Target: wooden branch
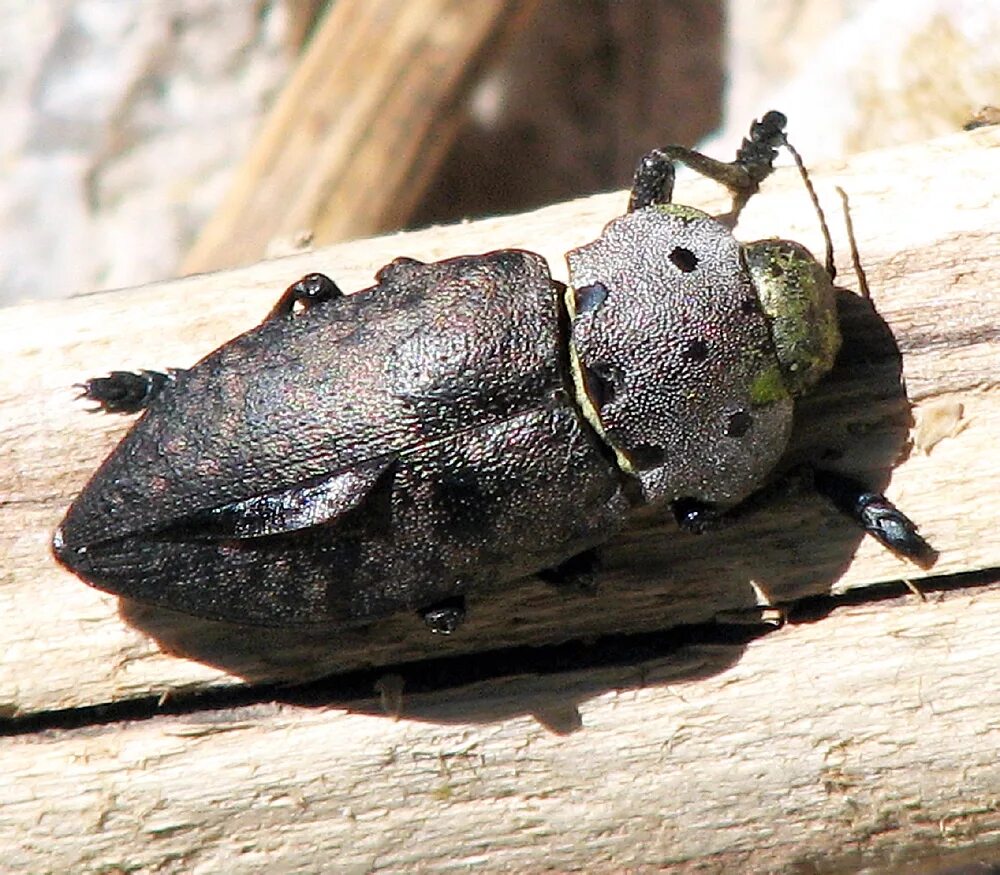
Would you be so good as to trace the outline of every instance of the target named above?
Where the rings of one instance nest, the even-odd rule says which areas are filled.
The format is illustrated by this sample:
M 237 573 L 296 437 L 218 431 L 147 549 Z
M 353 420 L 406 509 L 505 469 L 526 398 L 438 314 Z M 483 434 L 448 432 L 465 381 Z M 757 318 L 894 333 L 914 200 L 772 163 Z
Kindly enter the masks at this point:
M 694 646 L 654 661 L 566 674 L 507 678 L 424 696 L 403 693 L 399 723 L 380 716 L 377 702 L 352 702 L 350 710 L 263 706 L 7 739 L 0 748 L 7 781 L 0 784 L 0 839 L 12 869 L 313 869 L 342 863 L 394 869 L 483 862 L 491 869 L 553 867 L 611 871 L 632 866 L 771 871 L 822 859 L 824 865 L 905 861 L 931 847 L 962 846 L 1000 829 L 998 749 L 1000 585 L 852 608 L 739 647 Z M 539 250 L 564 277 L 563 252 L 592 238 L 625 204 L 617 193 L 564 204 L 526 215 L 347 244 L 224 274 L 4 310 L 0 338 L 8 364 L 0 373 L 0 496 L 0 713 L 13 716 L 231 684 L 241 677 L 286 677 L 664 627 L 754 605 L 761 589 L 778 602 L 926 574 L 895 559 L 806 495 L 791 495 L 718 537 L 683 537 L 651 519 L 641 521 L 610 550 L 599 595 L 570 597 L 530 582 L 472 600 L 470 624 L 451 640 L 432 639 L 408 616 L 359 632 L 246 630 L 129 608 L 124 624 L 114 599 L 88 588 L 53 564 L 47 542 L 66 505 L 130 423 L 88 413 L 73 398 L 72 383 L 115 367 L 185 366 L 261 318 L 291 278 L 324 269 L 349 289 L 367 285 L 378 266 L 400 254 L 429 259 L 511 245 Z M 1000 427 L 997 327 L 1000 322 L 1000 129 L 864 155 L 814 175 L 824 201 L 838 184 L 846 190 L 875 306 L 895 336 L 918 425 L 910 431 L 891 343 L 857 301 L 844 312 L 849 341 L 837 372 L 803 411 L 797 446 L 844 450 L 843 465 L 878 483 L 895 464 L 889 491 L 942 553 L 933 575 L 1000 567 L 1000 476 L 993 443 Z M 779 173 L 744 215 L 740 236 L 788 235 L 821 250 L 813 215 L 794 173 Z M 715 208 L 705 185 L 680 185 L 679 198 Z M 167 653 L 140 630 L 155 630 L 162 642 L 203 662 Z M 855 284 L 838 231 L 842 282 Z M 417 664 L 401 670 L 411 690 L 422 674 Z
M 381 716 L 377 700 L 311 708 L 276 704 L 7 739 L 0 746 L 0 837 L 10 871 L 421 871 L 476 867 L 488 871 L 619 871 L 665 867 L 674 872 L 888 871 L 911 871 L 914 859 L 973 847 L 986 860 L 1000 825 L 996 752 L 1000 743 L 1000 682 L 996 667 L 1000 586 L 842 610 L 819 623 L 787 628 L 745 648 L 691 647 L 656 663 L 539 677 L 521 677 L 428 696 L 403 696 L 403 720 Z M 579 724 L 577 731 L 559 734 L 539 724 L 532 711 L 547 723 Z
M 464 97 L 481 68 L 530 19 L 536 0 L 337 0 L 319 26 L 297 70 L 273 108 L 256 143 L 240 169 L 229 194 L 184 261 L 185 274 L 245 264 L 267 256 L 271 243 L 307 234 L 320 245 L 404 225 L 458 132 Z
M 86 587 L 53 563 L 48 539 L 68 503 L 131 423 L 124 418 L 90 415 L 74 397 L 73 383 L 114 368 L 185 366 L 261 318 L 290 279 L 311 270 L 324 269 L 349 289 L 368 285 L 377 267 L 400 254 L 428 259 L 510 245 L 535 248 L 564 276 L 563 252 L 596 236 L 605 221 L 622 211 L 623 197 L 617 193 L 564 204 L 526 215 L 347 244 L 234 272 L 57 302 L 25 305 L 5 311 L 0 336 L 10 365 L 0 372 L 0 446 L 7 464 L 0 473 L 0 593 L 7 622 L 0 633 L 0 699 L 8 712 L 26 713 L 79 706 L 245 679 L 292 679 L 367 666 L 707 621 L 722 611 L 753 607 L 762 592 L 776 603 L 926 574 L 860 535 L 817 498 L 793 494 L 729 530 L 700 538 L 676 533 L 653 517 L 643 520 L 608 549 L 599 595 L 571 597 L 531 581 L 473 598 L 467 627 L 447 641 L 429 635 L 408 615 L 362 631 L 332 632 L 328 629 L 252 630 L 129 607 L 123 624 L 116 600 Z M 798 447 L 844 451 L 844 466 L 879 485 L 899 458 L 888 493 L 913 516 L 942 555 L 932 574 L 943 575 L 1000 567 L 995 436 L 1000 429 L 996 327 L 1000 322 L 1000 207 L 990 188 L 1000 169 L 1000 132 L 987 129 L 951 139 L 856 157 L 846 166 L 816 174 L 816 184 L 827 197 L 836 183 L 850 192 L 853 217 L 876 306 L 899 342 L 910 399 L 920 418 L 944 404 L 961 403 L 960 431 L 925 452 L 906 453 L 908 409 L 899 396 L 898 367 L 875 319 L 848 310 L 849 343 L 836 374 L 803 409 Z M 781 232 L 821 248 L 807 198 L 793 172 L 782 172 L 748 209 L 741 231 L 748 238 Z M 704 203 L 710 187 L 692 184 L 678 191 L 686 201 Z M 846 247 L 840 246 L 841 280 L 852 284 Z

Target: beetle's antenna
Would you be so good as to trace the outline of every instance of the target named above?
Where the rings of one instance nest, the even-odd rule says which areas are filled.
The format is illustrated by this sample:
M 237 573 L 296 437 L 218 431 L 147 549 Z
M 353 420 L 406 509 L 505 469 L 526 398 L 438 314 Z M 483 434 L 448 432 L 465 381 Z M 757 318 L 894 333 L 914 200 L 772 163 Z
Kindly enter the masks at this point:
M 826 247 L 826 270 L 832 282 L 836 275 L 832 240 L 823 210 L 801 156 L 785 136 L 784 145 L 792 156 L 811 199 L 819 219 Z

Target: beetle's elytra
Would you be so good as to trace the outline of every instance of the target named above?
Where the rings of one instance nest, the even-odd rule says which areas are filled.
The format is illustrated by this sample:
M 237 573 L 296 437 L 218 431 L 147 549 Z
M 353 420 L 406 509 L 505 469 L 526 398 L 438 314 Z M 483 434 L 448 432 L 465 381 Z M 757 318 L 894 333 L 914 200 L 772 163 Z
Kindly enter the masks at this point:
M 400 258 L 378 271 L 376 286 L 346 297 L 325 275 L 311 274 L 289 288 L 262 324 L 222 346 L 187 371 L 118 373 L 86 382 L 83 393 L 109 411 L 146 411 L 74 501 L 53 540 L 56 558 L 88 583 L 112 593 L 200 616 L 250 624 L 361 623 L 404 610 L 418 610 L 434 631 L 451 632 L 461 619 L 464 593 L 536 573 L 558 579 L 585 565 L 578 557 L 615 535 L 638 505 L 669 506 L 683 527 L 699 530 L 721 519 L 767 480 L 787 445 L 794 401 L 830 369 L 840 343 L 831 275 L 802 247 L 787 240 L 739 244 L 724 225 L 700 211 L 671 203 L 674 161 L 687 163 L 730 188 L 738 207 L 758 189 L 784 140 L 785 117 L 771 112 L 754 125 L 732 163 L 717 162 L 678 146 L 650 152 L 639 165 L 627 214 L 611 222 L 597 241 L 569 252 L 570 288 L 553 280 L 542 257 L 527 251 L 501 251 L 427 264 Z M 821 472 L 815 482 L 846 512 L 898 553 L 921 559 L 930 551 L 910 521 L 883 498 L 841 477 Z

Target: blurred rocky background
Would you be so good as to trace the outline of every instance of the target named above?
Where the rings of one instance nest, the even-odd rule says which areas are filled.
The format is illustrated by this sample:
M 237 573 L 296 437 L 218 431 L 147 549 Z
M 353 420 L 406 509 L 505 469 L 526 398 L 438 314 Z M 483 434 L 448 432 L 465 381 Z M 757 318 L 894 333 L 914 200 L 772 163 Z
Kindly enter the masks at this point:
M 517 210 L 593 192 L 627 186 L 636 159 L 652 145 L 706 141 L 710 152 L 728 158 L 754 117 L 773 107 L 788 113 L 792 139 L 810 164 L 858 151 L 957 131 L 984 104 L 1000 104 L 1000 0 L 329 0 L 0 0 L 0 303 L 73 294 L 239 264 L 302 247 L 380 231 Z

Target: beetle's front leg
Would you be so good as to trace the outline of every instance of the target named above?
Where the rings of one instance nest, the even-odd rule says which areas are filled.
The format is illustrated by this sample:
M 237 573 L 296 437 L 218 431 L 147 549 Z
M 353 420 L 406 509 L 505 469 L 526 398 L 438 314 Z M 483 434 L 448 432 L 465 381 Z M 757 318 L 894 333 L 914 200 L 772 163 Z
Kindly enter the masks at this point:
M 113 371 L 106 377 L 92 378 L 77 386 L 82 390 L 78 397 L 96 402 L 99 407 L 93 408 L 93 412 L 133 414 L 144 410 L 152 400 L 165 386 L 174 381 L 177 371 L 172 370 L 165 373 L 146 369 L 135 372 L 123 371 Z
M 752 125 L 749 136 L 745 138 L 733 162 L 723 162 L 682 146 L 673 145 L 651 151 L 642 158 L 635 174 L 629 205 L 629 212 L 654 204 L 671 202 L 674 179 L 674 163 L 681 163 L 726 187 L 733 194 L 733 213 L 738 213 L 753 194 L 757 192 L 759 185 L 773 170 L 773 162 L 777 154 L 777 147 L 785 144 L 784 128 L 788 120 L 782 113 L 771 111 Z
M 898 555 L 926 568 L 936 561 L 938 554 L 918 533 L 917 526 L 882 494 L 869 490 L 856 480 L 837 472 L 803 466 L 784 476 L 791 477 L 797 473 L 811 479 L 812 487 L 869 534 Z M 680 527 L 689 532 L 699 534 L 725 527 L 752 512 L 765 503 L 779 483 L 775 482 L 750 496 L 738 505 L 724 510 L 693 498 L 683 498 L 672 502 L 671 509 Z
M 886 547 L 897 554 L 925 568 L 935 564 L 938 554 L 918 532 L 917 526 L 882 494 L 870 491 L 857 481 L 837 472 L 818 469 L 813 471 L 813 480 L 816 490 Z

